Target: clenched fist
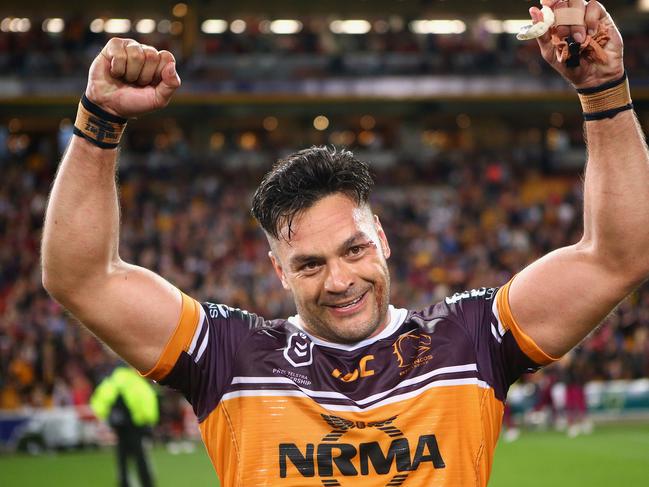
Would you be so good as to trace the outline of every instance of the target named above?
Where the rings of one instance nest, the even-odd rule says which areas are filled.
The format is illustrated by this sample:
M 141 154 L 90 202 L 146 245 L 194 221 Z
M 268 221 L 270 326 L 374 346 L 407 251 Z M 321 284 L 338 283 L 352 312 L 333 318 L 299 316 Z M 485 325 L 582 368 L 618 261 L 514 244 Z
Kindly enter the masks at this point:
M 159 51 L 154 48 L 131 39 L 111 38 L 94 60 L 90 68 L 88 82 L 85 93 L 87 98 L 108 112 L 125 118 L 134 117 L 165 107 L 169 102 L 176 89 L 180 87 L 181 81 L 176 71 L 175 57 L 168 51 L 164 50 Z

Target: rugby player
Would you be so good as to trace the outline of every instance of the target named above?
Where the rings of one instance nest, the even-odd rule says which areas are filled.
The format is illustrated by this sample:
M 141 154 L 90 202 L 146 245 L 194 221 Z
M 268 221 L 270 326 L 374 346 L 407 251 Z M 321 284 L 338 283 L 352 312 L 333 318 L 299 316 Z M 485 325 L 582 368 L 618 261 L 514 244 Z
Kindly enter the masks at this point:
M 588 160 L 585 176 L 584 235 L 578 243 L 555 250 L 524 269 L 500 288 L 483 288 L 456 294 L 421 310 L 398 309 L 390 305 L 389 241 L 367 201 L 372 184 L 367 165 L 356 160 L 350 152 L 318 147 L 306 149 L 278 162 L 262 181 L 253 199 L 253 213 L 269 238 L 271 263 L 285 289 L 292 294 L 298 314 L 271 321 L 222 304 L 200 303 L 154 273 L 121 260 L 119 252 L 119 213 L 115 176 L 119 139 L 127 118 L 165 107 L 181 83 L 172 54 L 128 39 L 111 39 L 92 63 L 73 138 L 61 164 L 53 186 L 46 215 L 42 250 L 44 287 L 98 337 L 146 376 L 182 391 L 194 407 L 207 450 L 223 486 L 482 486 L 487 485 L 508 387 L 521 373 L 532 371 L 559 358 L 583 339 L 616 305 L 649 275 L 649 160 L 643 135 L 633 112 L 623 65 L 622 39 L 610 16 L 599 2 L 547 0 L 547 7 L 581 9 L 585 25 L 578 19 L 553 31 L 558 38 L 573 38 L 560 46 L 548 32 L 538 39 L 542 56 L 579 91 L 584 110 Z M 609 34 L 597 56 L 580 56 L 577 67 L 568 67 L 557 51 L 568 48 L 572 56 L 604 27 Z M 541 21 L 541 11 L 531 8 L 532 19 Z

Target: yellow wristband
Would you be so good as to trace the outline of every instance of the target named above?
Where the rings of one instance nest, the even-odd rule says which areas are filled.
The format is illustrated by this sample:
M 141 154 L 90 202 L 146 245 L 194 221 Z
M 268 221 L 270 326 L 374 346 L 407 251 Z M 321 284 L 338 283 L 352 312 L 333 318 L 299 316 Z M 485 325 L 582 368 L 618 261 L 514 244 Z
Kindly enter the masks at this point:
M 605 118 L 611 118 L 621 111 L 632 109 L 633 107 L 626 71 L 621 78 L 592 88 L 579 89 L 577 90 L 584 114 L 585 120 L 599 120 Z
M 79 104 L 76 118 L 73 130 L 74 134 L 83 138 L 95 145 L 103 149 L 112 149 L 117 147 L 127 124 L 127 119 L 109 113 L 104 110 L 89 100 L 84 93 Z

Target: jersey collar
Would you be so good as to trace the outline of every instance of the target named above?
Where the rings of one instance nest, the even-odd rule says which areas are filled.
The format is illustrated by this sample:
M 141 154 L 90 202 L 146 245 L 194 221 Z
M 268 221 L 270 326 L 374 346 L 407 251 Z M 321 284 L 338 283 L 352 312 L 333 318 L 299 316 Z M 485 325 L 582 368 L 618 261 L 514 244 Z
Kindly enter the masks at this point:
M 330 342 L 314 336 L 305 330 L 298 314 L 294 315 L 288 318 L 288 322 L 295 326 L 308 336 L 315 345 L 348 351 L 351 351 L 362 348 L 382 339 L 389 337 L 402 325 L 406 318 L 408 311 L 405 309 L 399 308 L 389 305 L 388 311 L 390 318 L 388 325 L 376 336 L 363 340 L 354 344 L 342 344 Z

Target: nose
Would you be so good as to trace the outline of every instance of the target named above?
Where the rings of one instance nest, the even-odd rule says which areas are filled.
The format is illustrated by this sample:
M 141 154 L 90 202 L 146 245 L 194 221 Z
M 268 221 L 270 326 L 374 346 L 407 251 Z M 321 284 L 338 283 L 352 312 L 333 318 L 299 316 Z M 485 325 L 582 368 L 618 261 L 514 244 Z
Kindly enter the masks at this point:
M 324 287 L 327 292 L 337 294 L 344 293 L 354 285 L 354 275 L 350 268 L 346 263 L 337 260 L 327 265 L 327 275 L 325 280 Z

